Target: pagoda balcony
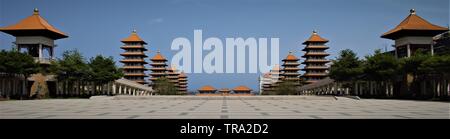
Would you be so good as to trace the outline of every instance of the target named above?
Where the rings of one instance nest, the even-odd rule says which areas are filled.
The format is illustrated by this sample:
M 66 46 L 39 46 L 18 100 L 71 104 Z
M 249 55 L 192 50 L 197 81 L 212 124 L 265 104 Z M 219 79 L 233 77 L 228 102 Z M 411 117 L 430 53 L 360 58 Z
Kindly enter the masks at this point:
M 149 74 L 151 75 L 168 75 L 164 72 L 153 72 L 151 73 Z
M 329 68 L 326 66 L 305 66 L 304 69 L 301 70 L 305 70 L 314 69 L 318 69 L 325 70 Z
M 167 66 L 167 64 L 163 62 L 159 63 L 152 63 L 149 65 L 156 66 Z
M 328 56 L 329 54 L 325 52 L 307 52 L 307 54 L 306 52 L 304 56 L 301 57 L 312 56 Z
M 119 62 L 126 63 L 143 63 L 147 64 L 147 61 L 146 63 L 144 59 L 124 59 Z
M 125 45 L 119 48 L 126 49 L 143 49 L 143 51 L 146 51 L 147 50 L 144 46 L 140 45 Z
M 289 68 L 287 67 L 282 70 L 287 71 L 297 71 L 301 69 L 299 68 Z
M 46 65 L 52 64 L 50 63 L 56 59 L 50 58 L 44 58 L 34 57 L 35 61 L 36 62 L 40 64 L 48 64 Z
M 315 76 L 326 76 L 329 74 L 325 73 L 306 73 L 302 76 L 308 77 Z
M 124 73 L 124 76 L 141 76 L 146 77 L 148 76 L 143 73 Z
M 126 52 L 119 54 L 122 56 L 138 56 L 149 57 L 147 56 L 146 56 L 144 52 Z
M 150 70 L 155 71 L 166 71 L 166 68 L 164 67 L 153 67 L 151 68 L 150 69 Z
M 284 79 L 284 80 L 295 81 L 297 81 L 301 79 L 298 77 L 287 77 L 285 78 Z
M 143 66 L 124 66 L 123 69 L 140 69 L 145 70 L 147 69 Z
M 297 62 L 291 62 L 293 63 L 289 62 L 285 62 L 287 63 L 283 63 L 282 66 L 297 66 L 301 64 Z
M 285 75 L 291 75 L 291 76 L 295 75 L 299 75 L 299 73 L 295 72 L 286 72 L 282 74 Z
M 309 45 L 303 49 L 301 50 L 303 51 L 307 51 L 312 49 L 323 50 L 327 49 L 330 47 L 323 45 Z
M 178 77 L 176 76 L 167 76 L 168 79 L 176 79 L 176 81 L 178 81 Z
M 324 59 L 308 59 L 303 62 L 301 63 L 325 63 L 330 62 L 330 60 Z

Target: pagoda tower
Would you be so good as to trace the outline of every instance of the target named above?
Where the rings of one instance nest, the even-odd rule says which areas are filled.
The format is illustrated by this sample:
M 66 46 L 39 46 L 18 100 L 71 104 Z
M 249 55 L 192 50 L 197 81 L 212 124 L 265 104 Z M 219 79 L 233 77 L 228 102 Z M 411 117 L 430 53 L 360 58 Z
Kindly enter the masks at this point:
M 40 65 L 45 67 L 49 65 L 54 59 L 54 49 L 57 45 L 53 42 L 56 40 L 69 37 L 66 34 L 60 31 L 48 23 L 45 19 L 41 17 L 38 9 L 34 9 L 33 14 L 17 23 L 12 25 L 0 28 L 0 31 L 11 35 L 16 37 L 16 41 L 14 43 L 18 51 L 23 52 L 24 49 L 30 55 L 35 58 L 35 59 Z
M 437 35 L 445 32 L 450 29 L 443 27 L 435 25 L 429 22 L 417 15 L 415 10 L 411 9 L 409 15 L 398 25 L 393 29 L 383 34 L 381 37 L 382 38 L 390 39 L 395 41 L 395 55 L 399 58 L 405 57 L 409 57 L 417 51 L 415 50 L 422 49 L 429 52 L 434 55 L 434 50 L 432 42 L 433 42 L 433 37 Z
M 120 48 L 126 50 L 124 51 L 126 52 L 119 54 L 125 58 L 119 62 L 124 64 L 123 68 L 124 76 L 125 79 L 131 80 L 141 84 L 147 84 L 147 82 L 143 79 L 148 76 L 144 74 L 146 70 L 147 70 L 144 65 L 148 63 L 143 59 L 147 57 L 145 53 L 143 52 L 147 51 L 147 50 L 144 45 L 148 44 L 144 41 L 137 35 L 136 30 L 133 30 L 130 36 L 120 41 L 125 44 Z
M 281 82 L 282 82 L 283 78 L 280 67 L 278 64 L 274 66 L 272 70 L 270 70 L 270 82 L 271 82 L 270 86 L 270 90 L 272 91 L 277 87 L 278 87 Z
M 184 72 L 181 72 L 178 76 L 178 86 L 179 84 L 178 88 L 179 87 L 178 89 L 180 94 L 187 94 L 187 86 L 188 88 L 187 83 L 188 85 L 187 81 L 187 77 Z
M 317 81 L 325 78 L 328 76 L 327 72 L 328 68 L 326 64 L 330 62 L 330 61 L 325 58 L 329 55 L 329 54 L 324 51 L 329 48 L 325 45 L 328 41 L 328 40 L 321 37 L 320 37 L 316 31 L 313 31 L 313 32 L 310 38 L 302 44 L 307 46 L 301 51 L 305 51 L 305 55 L 301 56 L 307 60 L 301 63 L 305 65 L 303 69 L 302 70 L 306 72 L 301 76 L 305 81 L 308 84 L 313 83 Z
M 159 50 L 158 50 L 156 55 L 152 58 L 149 60 L 151 60 L 151 64 L 149 65 L 153 66 L 150 68 L 151 72 L 150 74 L 151 76 L 150 81 L 154 82 L 153 83 L 158 79 L 162 77 L 166 77 L 167 75 L 166 70 L 167 72 L 166 66 L 167 68 L 167 63 L 166 65 L 167 60 L 161 55 Z
M 288 81 L 293 83 L 297 86 L 301 85 L 300 84 L 300 79 L 299 75 L 300 75 L 298 71 L 301 69 L 297 67 L 301 64 L 297 62 L 300 60 L 291 53 L 293 52 L 289 52 L 289 53 L 286 58 L 282 60 L 283 62 L 283 72 L 282 77 L 283 75 L 283 81 Z
M 271 91 L 273 90 L 271 89 L 272 81 L 270 72 L 268 72 L 264 74 L 262 75 L 264 76 L 260 77 L 260 92 L 261 94 L 270 92 Z
M 177 69 L 173 66 L 172 66 L 168 68 L 167 71 L 167 78 L 171 84 L 172 83 L 178 90 L 179 86 L 179 76 L 180 74 Z

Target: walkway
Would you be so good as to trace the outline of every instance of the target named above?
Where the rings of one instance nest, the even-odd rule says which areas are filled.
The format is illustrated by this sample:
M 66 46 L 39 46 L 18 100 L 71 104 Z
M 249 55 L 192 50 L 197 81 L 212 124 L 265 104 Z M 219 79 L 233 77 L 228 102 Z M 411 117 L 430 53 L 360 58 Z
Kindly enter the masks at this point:
M 378 119 L 391 118 L 397 119 L 418 118 L 439 118 L 450 119 L 449 115 L 450 103 L 440 102 L 415 101 L 401 100 L 391 100 L 369 99 L 356 100 L 342 97 L 338 97 L 337 100 L 333 97 L 309 96 L 258 96 L 236 97 L 229 96 L 225 97 L 178 96 L 131 96 L 101 97 L 102 96 L 89 99 L 58 99 L 36 100 L 12 101 L 0 101 L 0 119 L 15 118 L 51 118 L 74 118 L 78 119 L 91 118 L 110 118 L 127 119 L 142 118 L 146 119 L 175 118 L 193 118 L 230 119 L 240 118 L 273 119 L 328 119 L 353 118 L 357 119 L 374 118 Z

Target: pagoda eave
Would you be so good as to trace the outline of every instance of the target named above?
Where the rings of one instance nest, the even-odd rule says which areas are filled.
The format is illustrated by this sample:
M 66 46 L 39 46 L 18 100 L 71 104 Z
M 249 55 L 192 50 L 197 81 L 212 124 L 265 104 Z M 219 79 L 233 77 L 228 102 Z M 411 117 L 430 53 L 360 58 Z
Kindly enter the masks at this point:
M 44 36 L 55 40 L 64 38 L 68 38 L 68 36 L 64 34 L 57 33 L 49 30 L 37 29 L 14 29 L 0 28 L 0 32 L 1 31 L 5 33 L 9 34 L 13 36 L 19 37 L 20 36 Z
M 445 32 L 449 30 L 448 29 L 434 30 L 418 30 L 408 29 L 404 29 L 402 30 L 401 30 L 394 32 L 391 33 L 389 32 L 382 35 L 381 38 L 384 38 L 394 40 L 401 38 L 405 36 L 427 36 L 432 37 Z

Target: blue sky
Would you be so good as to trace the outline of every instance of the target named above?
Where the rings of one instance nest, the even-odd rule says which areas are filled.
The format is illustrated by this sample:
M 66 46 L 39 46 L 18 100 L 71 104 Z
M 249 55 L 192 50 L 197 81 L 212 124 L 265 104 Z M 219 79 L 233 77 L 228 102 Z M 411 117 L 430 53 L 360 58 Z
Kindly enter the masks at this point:
M 280 59 L 285 57 L 288 52 L 293 50 L 298 58 L 303 54 L 300 50 L 304 47 L 301 43 L 310 36 L 312 30 L 316 29 L 322 37 L 329 39 L 329 59 L 335 58 L 339 51 L 348 48 L 358 53 L 361 57 L 371 53 L 376 49 L 383 49 L 394 42 L 378 37 L 383 33 L 394 27 L 404 19 L 409 13 L 409 9 L 415 8 L 418 15 L 437 25 L 448 26 L 449 22 L 449 0 L 313 0 L 308 1 L 296 0 L 143 0 L 0 0 L 0 27 L 16 23 L 22 19 L 31 15 L 34 8 L 39 8 L 41 15 L 52 25 L 69 35 L 68 39 L 57 40 L 56 56 L 60 57 L 63 51 L 77 48 L 87 57 L 98 55 L 113 56 L 117 62 L 122 58 L 119 54 L 124 51 L 119 48 L 122 44 L 120 40 L 128 36 L 133 28 L 137 29 L 139 35 L 148 43 L 147 47 L 150 51 L 146 53 L 151 57 L 155 55 L 156 50 L 160 50 L 169 60 L 175 52 L 169 49 L 173 39 L 180 37 L 186 37 L 193 43 L 193 30 L 198 29 L 203 30 L 203 38 L 218 37 L 224 42 L 226 37 L 233 37 L 280 38 Z M 238 85 L 246 85 L 258 91 L 258 74 L 188 74 L 190 90 L 195 90 L 201 86 L 209 84 L 219 88 L 232 88 Z M 7 34 L 0 33 L 0 49 L 10 49 L 15 38 Z

